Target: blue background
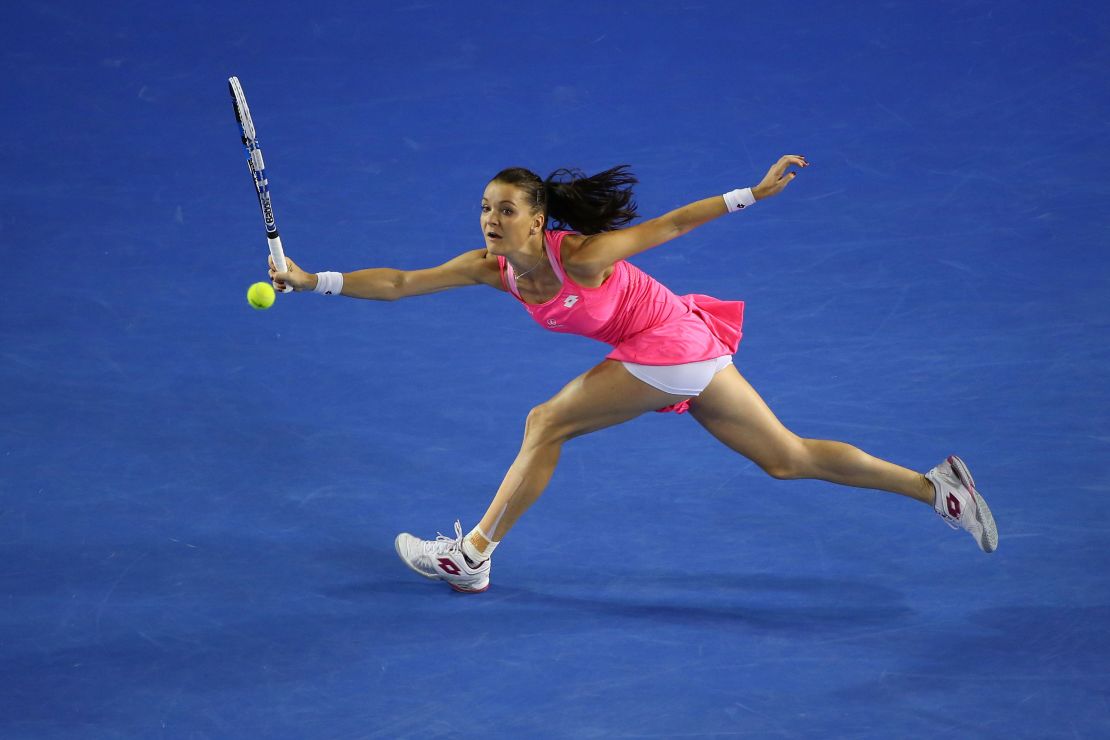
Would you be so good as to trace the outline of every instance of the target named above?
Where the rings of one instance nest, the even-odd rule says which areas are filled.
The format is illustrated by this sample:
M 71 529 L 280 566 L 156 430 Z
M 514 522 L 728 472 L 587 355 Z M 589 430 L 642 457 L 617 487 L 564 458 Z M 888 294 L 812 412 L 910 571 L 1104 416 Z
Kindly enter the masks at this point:
M 1088 737 L 1108 734 L 1110 363 L 1108 155 L 1110 12 L 1091 2 L 597 3 L 507 3 L 20 3 L 0 22 L 0 244 L 5 278 L 0 301 L 0 734 L 7 738 L 720 737 Z M 782 196 L 635 258 L 672 289 L 746 300 L 747 318 L 737 366 L 799 435 L 841 439 L 922 472 L 953 452 L 967 459 L 999 522 L 1001 548 L 990 557 L 909 500 L 810 481 L 778 483 L 712 440 L 690 418 L 656 414 L 569 443 L 550 489 L 499 548 L 489 593 L 465 597 L 411 575 L 391 550 L 396 531 L 427 535 L 476 522 L 517 450 L 526 412 L 604 356 L 603 345 L 541 332 L 505 293 L 474 288 L 389 304 L 285 295 L 266 313 L 246 306 L 246 286 L 265 277 L 265 243 L 225 84 L 240 76 L 260 131 L 287 253 L 309 270 L 431 266 L 481 244 L 477 204 L 486 180 L 505 166 L 602 168 L 631 163 L 643 216 L 755 182 L 781 153 L 804 153 L 813 163 Z

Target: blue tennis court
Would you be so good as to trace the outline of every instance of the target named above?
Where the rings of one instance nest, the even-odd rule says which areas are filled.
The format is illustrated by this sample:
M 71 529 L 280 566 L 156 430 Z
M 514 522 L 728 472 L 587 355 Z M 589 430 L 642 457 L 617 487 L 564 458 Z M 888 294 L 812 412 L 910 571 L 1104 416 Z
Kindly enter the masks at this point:
M 7 738 L 1037 738 L 1110 736 L 1110 212 L 1108 208 L 1110 11 L 1091 3 L 446 3 L 84 3 L 46 0 L 9 7 L 0 26 L 0 248 L 7 276 L 0 298 L 0 736 Z M 229 75 L 241 77 L 260 133 L 286 252 L 309 271 L 429 267 L 482 244 L 477 211 L 484 184 L 503 167 L 633 167 L 643 217 L 756 182 L 782 153 L 803 153 L 813 163 L 783 195 L 633 258 L 672 290 L 746 301 L 745 335 L 734 362 L 787 426 L 803 436 L 838 439 L 921 472 L 955 452 L 967 460 L 1000 525 L 1000 549 L 989 556 L 924 508 L 900 497 L 812 481 L 776 481 L 714 440 L 688 416 L 655 414 L 569 442 L 549 489 L 499 547 L 488 593 L 465 596 L 411 574 L 392 550 L 400 530 L 426 537 L 477 523 L 519 446 L 526 413 L 606 356 L 604 344 L 540 331 L 508 294 L 476 287 L 394 302 L 283 294 L 268 312 L 249 308 L 244 291 L 265 276 L 266 245 L 226 87 Z

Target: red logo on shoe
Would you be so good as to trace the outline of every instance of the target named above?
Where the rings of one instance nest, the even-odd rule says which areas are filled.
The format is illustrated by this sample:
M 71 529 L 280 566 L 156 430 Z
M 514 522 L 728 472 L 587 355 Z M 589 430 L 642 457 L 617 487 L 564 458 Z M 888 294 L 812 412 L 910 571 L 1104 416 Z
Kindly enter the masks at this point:
M 457 576 L 461 574 L 460 568 L 451 560 L 445 557 L 438 559 L 439 566 L 442 570 L 451 575 Z
M 954 518 L 959 518 L 961 513 L 961 506 L 959 501 L 954 494 L 949 493 L 946 499 L 948 514 Z

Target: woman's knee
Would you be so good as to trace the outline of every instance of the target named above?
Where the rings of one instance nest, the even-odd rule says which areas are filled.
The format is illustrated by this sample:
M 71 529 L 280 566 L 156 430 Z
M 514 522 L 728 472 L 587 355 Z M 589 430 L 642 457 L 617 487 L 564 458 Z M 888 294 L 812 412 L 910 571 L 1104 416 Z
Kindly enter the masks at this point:
M 812 477 L 812 458 L 805 439 L 795 439 L 766 457 L 755 462 L 771 477 L 781 480 L 792 480 Z
M 565 441 L 569 436 L 565 430 L 565 426 L 560 420 L 557 407 L 549 401 L 541 404 L 531 409 L 526 418 L 525 438 L 538 442 L 558 442 Z
M 765 463 L 761 463 L 760 466 L 770 477 L 780 480 L 792 480 L 801 478 L 806 476 L 801 475 L 798 467 L 792 464 L 787 460 L 776 460 Z

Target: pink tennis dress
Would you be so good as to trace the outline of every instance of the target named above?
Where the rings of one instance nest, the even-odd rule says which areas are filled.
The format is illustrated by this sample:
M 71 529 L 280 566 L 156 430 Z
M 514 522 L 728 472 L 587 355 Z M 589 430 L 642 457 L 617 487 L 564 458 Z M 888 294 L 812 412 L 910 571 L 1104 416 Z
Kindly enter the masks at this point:
M 542 305 L 527 304 L 519 295 L 512 266 L 500 255 L 498 259 L 503 284 L 522 304 L 535 321 L 550 331 L 577 334 L 602 341 L 614 347 L 607 359 L 649 365 L 675 365 L 712 359 L 735 353 L 742 335 L 743 301 L 719 301 L 711 296 L 695 294 L 679 296 L 627 261 L 618 261 L 612 274 L 600 287 L 592 288 L 578 285 L 563 270 L 560 247 L 568 231 L 547 231 L 545 241 L 550 263 L 562 286 L 558 294 Z M 688 409 L 688 401 L 659 410 L 683 413 Z

